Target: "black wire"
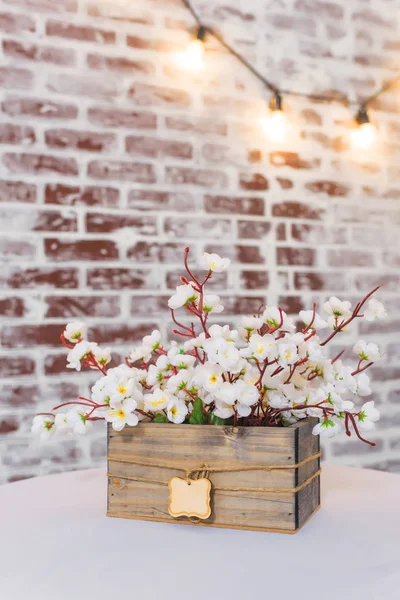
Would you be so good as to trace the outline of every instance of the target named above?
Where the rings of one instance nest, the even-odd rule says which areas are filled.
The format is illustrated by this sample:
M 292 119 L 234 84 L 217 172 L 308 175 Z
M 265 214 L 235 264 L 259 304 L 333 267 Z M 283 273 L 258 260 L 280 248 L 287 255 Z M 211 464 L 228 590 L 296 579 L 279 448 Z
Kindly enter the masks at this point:
M 274 94 L 282 94 L 306 98 L 317 101 L 331 103 L 339 103 L 348 106 L 354 105 L 366 108 L 374 100 L 389 89 L 398 81 L 400 81 L 400 73 L 386 83 L 363 101 L 351 101 L 346 95 L 338 96 L 329 96 L 321 94 L 310 94 L 292 90 L 281 90 L 267 78 L 263 75 L 232 47 L 214 30 L 202 23 L 200 17 L 191 4 L 190 0 L 181 0 L 195 20 L 198 25 L 203 27 L 231 54 Z

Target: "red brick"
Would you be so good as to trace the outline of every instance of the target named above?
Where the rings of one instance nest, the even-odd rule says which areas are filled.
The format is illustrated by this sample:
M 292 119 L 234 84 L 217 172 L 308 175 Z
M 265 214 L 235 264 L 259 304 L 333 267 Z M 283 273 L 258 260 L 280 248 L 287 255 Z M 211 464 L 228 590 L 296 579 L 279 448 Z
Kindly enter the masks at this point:
M 144 297 L 140 296 L 132 296 L 130 300 L 130 314 L 136 318 L 139 316 L 147 317 L 151 314 L 153 318 L 162 317 L 166 317 L 170 318 L 169 308 L 167 303 L 170 296 L 170 294 L 163 296 L 148 296 Z
M 319 113 L 317 113 L 314 109 L 310 109 L 309 108 L 301 110 L 301 115 L 306 123 L 310 125 L 322 125 L 322 118 Z
M 95 42 L 101 44 L 113 44 L 116 40 L 115 32 L 89 26 L 82 26 L 60 21 L 52 20 L 48 20 L 46 26 L 46 34 L 49 36 L 61 37 L 63 38 L 86 42 Z
M 169 157 L 183 159 L 190 159 L 193 155 L 193 148 L 191 143 L 180 141 L 174 141 L 157 138 L 146 137 L 142 136 L 135 136 L 127 136 L 125 142 L 125 148 L 127 153 L 149 157 L 158 158 Z
M 0 315 L 3 317 L 22 317 L 28 312 L 24 301 L 22 298 L 14 296 L 15 297 L 0 298 Z
M 4 416 L 0 418 L 0 435 L 4 435 L 18 431 L 19 427 L 19 422 L 17 418 L 13 416 L 9 416 L 9 417 Z
M 21 43 L 15 40 L 3 40 L 2 45 L 4 55 L 19 60 L 24 60 L 48 63 L 63 66 L 74 66 L 76 61 L 75 51 L 70 49 L 65 49 L 47 46 L 42 46 L 31 43 Z
M 2 356 L 0 360 L 0 376 L 5 377 L 15 377 L 31 375 L 35 374 L 36 366 L 35 361 L 29 356 Z
M 103 213 L 88 213 L 86 216 L 86 231 L 89 233 L 111 233 L 121 231 L 125 231 L 133 235 L 137 234 L 144 235 L 157 235 L 157 222 L 155 217 L 151 216 L 137 216 L 119 215 Z
M 305 243 L 314 244 L 326 243 L 337 244 L 347 244 L 347 231 L 345 227 L 321 225 L 296 224 L 292 224 L 291 229 L 291 235 L 294 240 Z
M 19 68 L 8 66 L 0 67 L 0 87 L 7 89 L 31 89 L 33 82 L 33 74 L 26 69 Z
M 79 172 L 77 160 L 73 158 L 61 158 L 47 155 L 31 154 L 23 153 L 19 154 L 15 153 L 5 153 L 3 156 L 3 163 L 7 168 L 9 173 L 16 174 L 49 174 L 54 173 L 58 175 L 78 175 Z
M 303 299 L 299 296 L 278 296 L 278 306 L 280 306 L 285 313 L 292 314 L 298 314 L 304 307 L 304 303 Z
M 259 150 L 254 149 L 247 152 L 247 158 L 248 162 L 252 164 L 259 163 L 262 161 L 262 152 Z
M 239 173 L 239 185 L 241 189 L 252 190 L 265 191 L 269 189 L 269 183 L 267 179 L 261 174 L 257 173 Z
M 12 326 L 8 325 L 3 328 L 0 339 L 2 343 L 5 347 L 12 348 L 39 346 L 43 345 L 58 346 L 60 343 L 60 335 L 63 329 L 62 325 L 58 324 L 40 324 L 38 325 L 18 325 Z
M 204 197 L 205 211 L 211 213 L 236 214 L 257 215 L 261 216 L 265 214 L 264 202 L 263 198 L 245 197 L 213 196 L 207 195 Z
M 224 96 L 217 94 L 208 94 L 203 97 L 203 103 L 206 108 L 218 109 L 225 112 L 240 113 L 240 114 L 254 112 L 257 108 L 257 103 L 247 100 L 238 99 L 231 96 Z
M 316 22 L 313 18 L 305 17 L 300 15 L 278 14 L 270 14 L 268 17 L 268 21 L 271 26 L 278 29 L 294 31 L 311 36 L 316 36 Z
M 368 25 L 380 25 L 386 28 L 391 29 L 396 29 L 396 24 L 389 18 L 388 13 L 379 11 L 372 10 L 368 7 L 363 7 L 363 10 L 355 11 L 352 16 L 353 21 L 365 23 Z
M 112 208 L 119 206 L 119 189 L 108 187 L 87 187 L 81 188 L 77 186 L 71 186 L 60 184 L 48 184 L 45 189 L 45 203 L 70 206 L 102 206 Z
M 25 406 L 30 406 L 36 404 L 40 398 L 40 392 L 38 386 L 28 385 L 29 386 L 11 385 L 5 385 L 1 389 L 2 402 L 7 406 L 12 406 L 17 408 Z
M 383 262 L 390 267 L 394 267 L 396 268 L 400 267 L 400 253 L 398 252 L 384 252 L 383 255 Z M 382 232 L 381 230 L 381 234 L 382 236 Z
M 255 220 L 257 221 L 252 221 L 238 220 L 238 237 L 242 239 L 262 239 L 267 237 L 271 232 L 271 223 Z
M 184 89 L 178 89 L 135 83 L 129 90 L 128 95 L 137 105 L 152 106 L 165 106 L 188 107 L 191 103 L 191 98 L 188 92 Z
M 33 128 L 29 126 L 18 125 L 9 123 L 0 123 L 0 144 L 20 144 L 24 146 L 33 144 L 36 140 L 35 132 Z
M 176 263 L 181 263 L 183 259 L 186 244 L 179 244 L 171 242 L 167 243 L 163 243 L 139 241 L 129 248 L 127 252 L 127 257 L 136 262 L 147 262 Z
M 157 118 L 156 114 L 149 112 L 140 112 L 124 109 L 120 109 L 116 107 L 111 108 L 97 107 L 90 107 L 88 110 L 88 118 L 90 122 L 107 127 L 118 127 L 138 129 L 155 129 L 157 126 Z
M 1 103 L 1 108 L 3 112 L 12 116 L 33 116 L 48 119 L 73 119 L 77 117 L 78 113 L 78 108 L 74 105 L 67 103 L 57 103 L 50 100 L 44 99 L 26 98 L 10 97 Z
M 77 0 L 58 0 L 55 3 L 54 0 L 6 0 L 7 4 L 19 7 L 25 9 L 30 9 L 34 11 L 41 12 L 54 12 L 61 13 L 66 12 L 73 13 L 77 12 Z
M 8 260 L 15 259 L 21 260 L 24 259 L 34 259 L 36 256 L 37 246 L 35 243 L 27 242 L 20 240 L 16 240 L 11 237 L 0 237 L 0 256 Z
M 100 70 L 109 70 L 121 73 L 138 74 L 150 74 L 154 73 L 154 67 L 152 63 L 145 61 L 132 60 L 125 57 L 109 56 L 102 56 L 104 55 L 90 53 L 87 57 L 87 64 L 89 68 Z
M 127 46 L 133 48 L 137 49 L 150 50 L 158 52 L 175 52 L 182 49 L 182 44 L 177 42 L 174 40 L 165 40 L 157 39 L 148 36 L 142 37 L 135 35 L 127 35 Z
M 185 192 L 175 192 L 159 191 L 144 189 L 134 189 L 129 191 L 128 196 L 128 207 L 138 210 L 151 210 L 155 211 L 172 210 L 176 210 L 180 212 L 195 210 L 195 201 L 191 193 Z
M 239 273 L 241 289 L 249 290 L 258 289 L 267 289 L 269 285 L 269 273 L 266 271 L 252 271 L 242 271 Z
M 313 219 L 321 219 L 325 213 L 325 208 L 317 208 L 298 202 L 286 201 L 288 202 L 282 202 L 278 204 L 274 204 L 272 207 L 272 215 L 276 217 L 290 218 Z
M 52 92 L 69 95 L 73 95 L 87 97 L 97 99 L 110 100 L 118 96 L 119 92 L 119 88 L 116 80 L 109 77 L 99 77 L 85 75 L 65 73 L 61 74 L 52 73 L 49 77 L 47 87 Z
M 143 323 L 133 326 L 128 325 L 125 323 L 113 325 L 104 324 L 96 327 L 90 328 L 89 334 L 90 338 L 101 344 L 106 344 L 111 342 L 114 344 L 133 344 L 139 341 L 146 335 L 150 334 L 152 330 L 158 328 L 158 324 L 149 322 L 151 323 Z
M 280 223 L 276 224 L 276 240 L 280 241 L 284 241 L 287 239 L 286 230 L 286 225 L 283 221 L 283 223 Z
M 36 186 L 32 184 L 28 184 L 21 181 L 6 181 L 2 180 L 4 181 L 0 181 L 0 202 L 14 202 L 35 203 L 37 199 Z
M 311 169 L 320 165 L 320 159 L 314 159 L 306 160 L 301 158 L 297 153 L 293 152 L 271 152 L 269 156 L 270 162 L 273 166 L 280 167 L 286 166 L 295 169 Z
M 45 132 L 45 141 L 48 146 L 54 148 L 73 148 L 95 152 L 107 151 L 113 149 L 116 144 L 116 135 L 109 133 L 100 133 L 88 131 L 79 131 L 67 129 L 53 129 Z
M 119 257 L 119 252 L 115 242 L 108 240 L 76 240 L 72 241 L 64 239 L 53 239 L 44 239 L 45 253 L 47 257 L 57 262 L 68 261 L 87 260 L 94 261 L 117 260 Z
M 277 176 L 276 180 L 282 189 L 284 189 L 284 190 L 293 188 L 293 181 L 290 180 L 290 179 L 278 177 Z
M 347 250 L 328 250 L 327 260 L 329 265 L 333 267 L 368 267 L 375 266 L 375 260 L 374 255 L 365 251 L 360 251 L 345 249 Z
M 224 315 L 252 315 L 258 312 L 259 308 L 265 303 L 265 299 L 262 295 L 254 297 L 244 296 L 240 296 L 232 297 L 234 296 L 225 297 L 221 298 L 222 302 L 224 306 Z
M 207 282 L 207 288 L 208 292 L 214 291 L 218 293 L 225 292 L 233 286 L 228 281 L 227 272 L 218 273 L 218 277 L 212 278 Z M 182 284 L 180 278 L 181 273 L 177 270 L 172 271 L 166 271 L 166 286 L 169 290 L 174 291 L 177 286 Z M 194 269 L 193 272 L 195 276 L 200 277 L 204 277 L 204 270 L 198 270 Z M 210 251 L 210 249 L 206 247 L 206 251 Z M 225 257 L 227 254 L 225 251 Z M 142 305 L 142 310 L 144 310 Z M 215 246 L 212 247 L 215 249 Z
M 27 209 L 21 210 L 10 208 L 5 208 L 0 211 L 0 220 L 5 231 L 15 228 L 20 232 L 39 231 L 77 231 L 77 219 L 76 214 L 69 211 L 43 211 L 36 209 Z
M 210 188 L 214 187 L 223 188 L 228 185 L 228 180 L 227 176 L 223 171 L 219 171 L 204 169 L 200 169 L 180 167 L 166 167 L 166 182 L 173 184 L 182 184 L 193 185 L 201 187 Z
M 156 183 L 156 174 L 153 165 L 126 161 L 107 160 L 93 160 L 88 165 L 88 176 L 98 179 L 112 179 L 126 181 L 131 181 L 139 183 Z
M 30 17 L 22 14 L 1 12 L 0 15 L 0 31 L 10 34 L 14 33 L 34 32 L 36 28 L 34 20 Z
M 188 116 L 166 116 L 165 121 L 165 126 L 169 129 L 185 132 L 195 133 L 201 135 L 210 135 L 227 136 L 227 124 L 221 121 L 214 120 L 207 118 Z
M 305 184 L 305 188 L 310 191 L 316 193 L 321 194 L 325 194 L 329 196 L 336 196 L 343 197 L 348 195 L 350 191 L 350 186 L 343 184 L 337 182 L 320 180 Z
M 118 5 L 113 2 L 107 3 L 106 1 L 101 3 L 92 3 L 88 5 L 88 15 L 95 17 L 99 17 L 143 25 L 152 25 L 154 21 L 150 12 L 144 12 L 136 7 L 129 4 Z
M 355 274 L 354 283 L 356 289 L 364 293 L 369 291 L 379 285 L 387 292 L 396 292 L 397 294 L 400 284 L 400 276 L 396 274 L 381 274 L 383 273 L 371 274 L 364 273 L 360 274 Z M 382 323 L 378 321 L 377 326 L 382 325 Z M 379 333 L 379 327 L 376 332 Z
M 5 268 L 2 269 L 2 273 L 0 277 L 0 282 L 3 287 L 14 288 L 31 288 L 35 289 L 58 288 L 78 288 L 78 274 L 77 269 L 69 268 L 60 269 L 51 267 L 33 268 L 22 269 L 18 267 L 13 267 L 6 272 Z
M 342 152 L 349 149 L 350 145 L 348 139 L 344 136 L 340 135 L 333 138 L 321 132 L 302 132 L 302 138 L 305 139 L 310 140 L 314 143 L 315 142 L 323 148 L 337 152 Z
M 198 217 L 194 223 L 193 218 L 166 217 L 164 225 L 165 231 L 169 236 L 180 238 L 180 237 L 184 237 L 200 239 L 212 237 L 218 239 L 219 236 L 230 234 L 231 226 L 230 221 L 221 219 L 202 218 Z
M 47 296 L 44 298 L 46 309 L 45 318 L 63 318 L 68 319 L 76 317 L 82 318 L 85 316 L 93 318 L 102 317 L 116 317 L 120 315 L 120 300 L 119 296 L 60 296 Z
M 348 283 L 343 275 L 344 274 L 332 273 L 310 272 L 298 272 L 294 274 L 294 286 L 296 290 L 332 290 L 336 292 L 348 290 Z
M 316 262 L 316 254 L 314 249 L 300 248 L 276 247 L 277 263 L 279 265 L 296 265 L 313 266 Z
M 113 290 L 136 289 L 156 289 L 160 287 L 159 277 L 155 277 L 153 272 L 149 269 L 144 270 L 127 268 L 98 268 L 88 269 L 87 276 L 87 283 L 88 287 L 98 290 Z

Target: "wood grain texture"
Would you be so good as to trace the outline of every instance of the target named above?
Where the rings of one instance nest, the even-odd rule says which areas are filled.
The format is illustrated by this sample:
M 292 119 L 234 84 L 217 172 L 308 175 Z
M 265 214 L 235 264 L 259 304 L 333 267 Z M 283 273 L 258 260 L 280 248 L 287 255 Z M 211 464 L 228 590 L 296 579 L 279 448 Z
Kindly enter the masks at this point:
M 199 469 L 205 464 L 214 468 L 239 468 L 253 465 L 268 466 L 275 465 L 279 466 L 294 465 L 319 451 L 319 439 L 311 434 L 315 419 L 306 419 L 286 428 L 258 428 L 157 424 L 148 423 L 116 433 L 109 425 L 108 434 L 108 515 L 174 522 L 189 522 L 187 518 L 175 519 L 168 514 L 169 492 L 166 483 L 173 477 L 182 477 L 182 469 Z M 212 515 L 201 524 L 210 526 L 295 532 L 319 506 L 319 476 L 315 478 L 297 493 L 290 490 L 309 479 L 319 468 L 319 458 L 297 468 L 281 470 L 234 471 L 210 473 L 209 477 L 212 483 Z M 289 491 L 274 492 L 238 490 L 230 491 L 219 489 L 227 487 L 244 488 L 277 488 Z M 146 465 L 132 464 L 129 460 L 142 462 Z M 147 481 L 137 481 L 126 478 L 143 479 Z M 177 468 L 165 468 L 170 465 Z

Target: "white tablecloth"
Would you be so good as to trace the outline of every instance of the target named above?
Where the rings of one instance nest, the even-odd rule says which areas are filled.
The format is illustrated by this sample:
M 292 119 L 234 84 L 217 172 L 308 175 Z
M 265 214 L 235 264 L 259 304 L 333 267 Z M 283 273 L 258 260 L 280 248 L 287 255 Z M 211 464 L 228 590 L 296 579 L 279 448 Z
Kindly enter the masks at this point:
M 0 600 L 115 600 L 119 594 L 122 599 L 148 600 L 215 600 L 396 600 L 400 600 L 400 476 L 375 471 L 324 466 L 322 480 L 322 508 L 300 532 L 291 535 L 164 524 L 106 517 L 106 477 L 104 469 L 61 474 L 13 483 L 0 488 Z

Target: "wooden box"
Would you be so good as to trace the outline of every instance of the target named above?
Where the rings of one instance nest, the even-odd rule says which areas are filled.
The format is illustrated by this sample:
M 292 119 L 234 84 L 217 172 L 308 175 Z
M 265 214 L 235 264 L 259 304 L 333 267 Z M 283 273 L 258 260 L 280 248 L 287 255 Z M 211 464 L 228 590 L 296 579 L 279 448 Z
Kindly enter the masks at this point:
M 320 506 L 320 467 L 319 436 L 312 436 L 312 428 L 317 420 L 308 418 L 288 427 L 233 427 L 142 423 L 135 427 L 126 427 L 119 433 L 108 427 L 108 516 L 167 522 L 175 522 L 205 526 L 296 533 Z M 184 471 L 191 469 L 206 470 L 205 466 L 216 470 L 208 472 L 211 483 L 211 516 L 206 520 L 194 523 L 187 517 L 173 518 L 168 513 L 169 497 L 168 481 L 173 477 L 185 477 Z

